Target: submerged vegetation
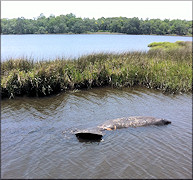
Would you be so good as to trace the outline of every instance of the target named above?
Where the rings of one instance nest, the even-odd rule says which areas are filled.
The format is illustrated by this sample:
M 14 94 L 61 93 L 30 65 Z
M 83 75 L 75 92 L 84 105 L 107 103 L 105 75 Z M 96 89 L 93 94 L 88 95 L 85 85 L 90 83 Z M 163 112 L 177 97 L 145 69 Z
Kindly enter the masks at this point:
M 2 97 L 13 98 L 11 97 L 24 95 L 31 96 L 44 96 L 57 93 L 61 91 L 77 89 L 99 87 L 103 86 L 122 87 L 131 87 L 137 85 L 161 90 L 164 92 L 176 93 L 183 92 L 190 92 L 192 89 L 192 53 L 191 42 L 180 42 L 182 41 L 174 43 L 153 43 L 149 45 L 152 48 L 147 52 L 130 52 L 118 54 L 107 53 L 93 54 L 81 57 L 76 60 L 57 59 L 53 61 L 46 61 L 34 62 L 33 60 L 21 59 L 10 59 L 1 63 L 1 93 Z
M 172 35 L 187 35 L 192 36 L 192 21 L 183 20 L 175 19 L 177 20 L 164 19 L 166 20 L 154 19 L 147 19 L 143 20 L 136 17 L 130 18 L 122 17 L 118 17 L 106 18 L 102 17 L 98 19 L 80 18 L 71 13 L 71 14 L 57 16 L 51 15 L 47 18 L 41 13 L 39 17 L 32 19 L 25 19 L 24 17 L 11 19 L 1 19 L 1 30 L 2 34 L 59 34 L 66 33 L 73 34 L 71 33 L 79 34 L 83 33 L 104 32 L 122 33 L 129 34 L 141 34 Z

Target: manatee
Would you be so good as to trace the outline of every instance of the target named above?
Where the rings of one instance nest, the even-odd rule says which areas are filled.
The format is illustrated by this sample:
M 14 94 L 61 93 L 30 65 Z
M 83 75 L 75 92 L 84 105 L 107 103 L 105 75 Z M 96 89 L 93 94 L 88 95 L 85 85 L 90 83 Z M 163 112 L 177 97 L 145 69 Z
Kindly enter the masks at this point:
M 165 119 L 158 118 L 145 116 L 134 116 L 132 117 L 126 117 L 109 120 L 100 125 L 99 125 L 96 127 L 87 129 L 79 130 L 76 132 L 75 133 L 76 137 L 80 139 L 97 140 L 101 140 L 104 134 L 104 131 L 107 130 L 114 130 L 123 128 L 134 127 L 146 126 L 153 125 L 159 126 L 171 124 L 171 121 L 169 121 Z
M 95 140 L 102 139 L 102 138 L 104 134 L 101 130 L 102 129 L 100 129 L 96 127 L 93 128 L 80 130 L 79 130 L 76 132 L 75 133 L 76 137 L 80 139 Z

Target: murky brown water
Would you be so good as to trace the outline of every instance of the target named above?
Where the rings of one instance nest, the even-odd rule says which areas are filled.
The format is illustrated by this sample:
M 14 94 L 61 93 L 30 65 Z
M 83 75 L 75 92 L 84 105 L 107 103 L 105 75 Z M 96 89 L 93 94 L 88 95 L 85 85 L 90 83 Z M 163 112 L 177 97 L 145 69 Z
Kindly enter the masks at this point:
M 85 91 L 63 93 L 56 96 L 45 98 L 17 98 L 13 100 L 3 100 L 1 103 L 1 174 L 2 178 L 29 178 L 33 179 L 38 178 L 54 179 L 65 178 L 117 178 L 147 178 L 164 179 L 173 178 L 187 179 L 192 177 L 192 95 L 163 95 L 162 93 L 151 90 L 141 89 L 130 90 L 125 88 L 121 90 L 108 88 L 101 88 Z M 84 142 L 79 142 L 74 135 L 69 132 L 75 128 L 91 127 L 102 123 L 107 120 L 127 116 L 151 116 L 164 118 L 173 121 L 171 125 L 159 127 L 154 126 L 133 128 L 127 128 L 114 131 L 108 131 L 101 142 L 88 143 Z M 65 134 L 61 133 L 66 130 Z

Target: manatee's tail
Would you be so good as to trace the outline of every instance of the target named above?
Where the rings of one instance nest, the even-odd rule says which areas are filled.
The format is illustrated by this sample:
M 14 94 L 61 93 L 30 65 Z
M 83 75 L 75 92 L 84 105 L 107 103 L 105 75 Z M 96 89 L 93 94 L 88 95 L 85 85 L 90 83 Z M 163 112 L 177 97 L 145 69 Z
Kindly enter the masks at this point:
M 79 137 L 79 140 L 89 140 L 87 141 L 91 140 L 95 141 L 99 140 L 99 142 L 102 138 L 102 134 L 98 134 L 90 132 L 89 133 L 85 132 L 80 132 L 75 134 L 78 139 Z
M 84 130 L 79 130 L 76 132 L 75 133 L 76 137 L 80 140 L 78 141 L 100 141 L 102 138 L 104 133 L 101 132 L 98 128 L 94 127 L 95 128 L 82 129 Z

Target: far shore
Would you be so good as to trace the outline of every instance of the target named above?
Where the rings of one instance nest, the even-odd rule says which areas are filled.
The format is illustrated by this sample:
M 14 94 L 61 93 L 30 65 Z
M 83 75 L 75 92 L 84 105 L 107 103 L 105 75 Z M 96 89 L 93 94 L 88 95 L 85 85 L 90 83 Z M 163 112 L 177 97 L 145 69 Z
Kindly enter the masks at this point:
M 124 33 L 108 32 L 88 32 L 86 33 L 82 33 L 78 34 L 72 33 L 59 33 L 55 34 L 53 33 L 37 34 L 5 34 L 1 33 L 1 35 L 90 35 L 95 34 L 104 35 L 102 34 L 107 35 L 142 35 L 157 36 L 173 36 L 188 37 L 192 37 L 192 35 L 184 35 L 168 34 L 163 35 L 153 34 L 128 34 Z

